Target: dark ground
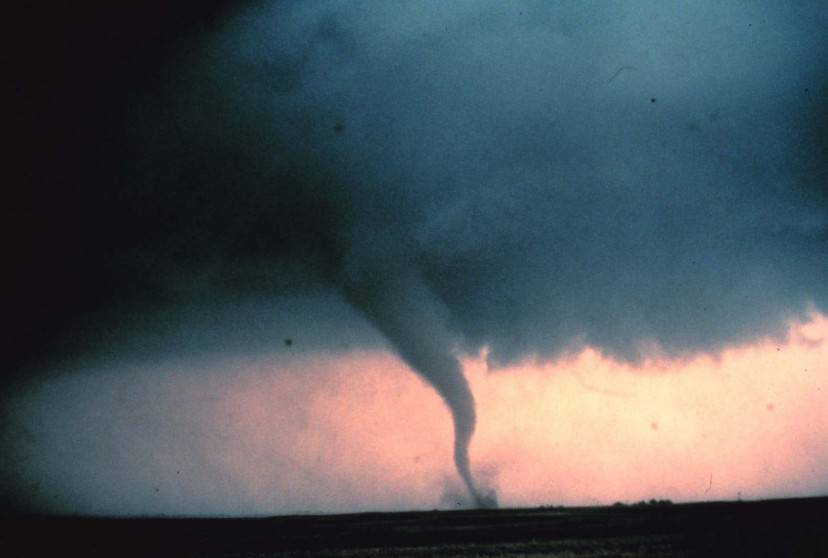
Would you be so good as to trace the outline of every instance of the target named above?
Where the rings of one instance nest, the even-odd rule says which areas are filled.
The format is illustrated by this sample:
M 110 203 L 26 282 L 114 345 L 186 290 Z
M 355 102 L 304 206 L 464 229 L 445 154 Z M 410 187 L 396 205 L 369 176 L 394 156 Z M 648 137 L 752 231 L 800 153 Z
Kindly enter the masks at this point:
M 558 508 L 351 514 L 326 516 L 297 516 L 250 519 L 118 519 L 54 517 L 14 517 L 3 519 L 0 552 L 7 556 L 190 556 L 197 557 L 336 556 L 577 556 L 581 557 L 632 556 L 828 556 L 828 497 L 790 500 L 586 508 Z

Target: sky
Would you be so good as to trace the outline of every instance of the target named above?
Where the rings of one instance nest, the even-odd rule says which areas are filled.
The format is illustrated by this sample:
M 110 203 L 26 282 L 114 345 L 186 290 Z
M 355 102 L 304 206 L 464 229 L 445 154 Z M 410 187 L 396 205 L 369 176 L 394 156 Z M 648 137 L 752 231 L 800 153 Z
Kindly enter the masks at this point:
M 5 509 L 63 513 L 225 515 L 601 503 L 657 498 L 684 501 L 828 494 L 828 415 L 825 411 L 828 257 L 828 6 L 823 2 L 525 2 L 212 2 L 206 9 L 149 7 L 71 13 L 35 51 L 44 57 L 20 116 L 20 210 L 9 226 L 11 272 L 6 319 L 14 332 L 4 340 L 0 490 Z
M 64 513 L 147 515 L 234 515 L 458 508 L 472 505 L 451 465 L 452 432 L 448 412 L 430 387 L 387 350 L 354 350 L 335 355 L 303 355 L 287 348 L 270 355 L 229 361 L 172 359 L 155 365 L 99 362 L 61 373 L 13 402 L 18 440 L 14 447 L 19 474 L 35 509 Z M 717 358 L 702 356 L 679 363 L 657 359 L 637 367 L 623 366 L 589 350 L 554 364 L 527 363 L 497 372 L 487 371 L 483 355 L 463 360 L 478 406 L 478 426 L 470 451 L 475 472 L 487 488 L 496 490 L 501 506 L 592 505 L 666 498 L 678 502 L 824 495 L 828 490 L 828 412 L 824 403 L 828 387 L 828 320 L 823 317 L 793 329 L 783 342 L 766 341 L 727 350 Z

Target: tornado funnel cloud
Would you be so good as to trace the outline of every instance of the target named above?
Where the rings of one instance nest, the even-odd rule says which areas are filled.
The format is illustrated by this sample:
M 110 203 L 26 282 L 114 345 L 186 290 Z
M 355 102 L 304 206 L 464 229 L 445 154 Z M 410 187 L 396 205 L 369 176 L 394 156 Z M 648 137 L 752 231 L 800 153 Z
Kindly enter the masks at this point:
M 468 490 L 474 507 L 496 507 L 494 495 L 483 495 L 474 480 L 470 466 L 469 445 L 474 432 L 476 420 L 474 399 L 459 362 L 452 352 L 451 334 L 446 322 L 445 311 L 416 272 L 406 272 L 383 277 L 379 272 L 370 279 L 348 282 L 344 291 L 349 302 L 369 319 L 392 345 L 399 356 L 437 391 L 451 412 L 454 428 L 454 460 L 457 471 Z

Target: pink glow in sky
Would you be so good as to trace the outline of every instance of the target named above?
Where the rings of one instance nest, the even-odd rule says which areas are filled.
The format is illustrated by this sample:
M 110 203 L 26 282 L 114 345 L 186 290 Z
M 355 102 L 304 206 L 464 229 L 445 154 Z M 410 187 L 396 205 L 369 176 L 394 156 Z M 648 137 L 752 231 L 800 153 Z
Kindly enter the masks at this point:
M 464 500 L 451 460 L 452 436 L 449 414 L 433 390 L 389 352 L 375 351 L 328 356 L 293 356 L 203 365 L 166 363 L 153 369 L 99 366 L 56 377 L 17 399 L 19 422 L 31 434 L 18 451 L 19 468 L 41 506 L 50 510 L 100 513 L 241 514 L 453 507 Z M 487 371 L 482 357 L 463 361 L 478 404 L 478 425 L 471 449 L 473 469 L 484 485 L 496 488 L 503 506 L 600 504 L 655 498 L 683 501 L 828 494 L 828 318 L 819 315 L 808 324 L 793 327 L 787 341 L 770 340 L 724 352 L 717 358 L 703 356 L 679 362 L 653 360 L 635 368 L 612 362 L 590 350 L 553 364 L 528 364 L 494 372 Z

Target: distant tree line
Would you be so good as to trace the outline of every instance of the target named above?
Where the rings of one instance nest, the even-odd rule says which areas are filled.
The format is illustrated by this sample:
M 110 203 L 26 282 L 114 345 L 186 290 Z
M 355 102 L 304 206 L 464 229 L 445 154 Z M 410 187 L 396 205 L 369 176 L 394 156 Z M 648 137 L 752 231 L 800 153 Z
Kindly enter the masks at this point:
M 614 502 L 613 507 L 653 507 L 668 506 L 673 505 L 672 501 L 668 499 L 651 499 L 649 500 L 642 500 L 632 504 L 628 504 L 623 502 Z

